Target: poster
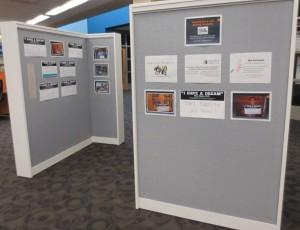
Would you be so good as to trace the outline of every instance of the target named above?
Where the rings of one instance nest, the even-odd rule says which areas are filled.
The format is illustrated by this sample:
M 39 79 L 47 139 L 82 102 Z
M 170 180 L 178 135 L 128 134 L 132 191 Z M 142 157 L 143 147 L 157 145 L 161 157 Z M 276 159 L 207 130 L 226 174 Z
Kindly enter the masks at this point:
M 41 66 L 42 64 L 42 78 L 46 79 L 47 78 L 51 78 L 56 77 L 58 76 L 58 72 L 57 63 L 54 61 L 42 61 Z
M 94 60 L 108 60 L 109 58 L 109 48 L 107 47 L 95 47 L 94 50 Z
M 176 109 L 176 98 L 175 91 L 171 91 L 153 90 L 145 90 L 145 106 L 146 104 L 145 112 L 146 114 L 159 115 L 163 115 L 176 116 L 175 107 Z
M 64 43 L 59 41 L 50 41 L 51 51 L 51 56 L 54 57 L 64 57 L 65 53 L 63 52 L 65 52 L 64 49 Z
M 94 83 L 94 89 L 96 94 L 109 94 L 110 92 L 110 84 L 109 80 L 95 80 Z
M 213 15 L 213 16 L 191 17 L 185 18 L 185 45 L 188 46 L 200 46 L 217 45 L 221 45 L 222 39 L 222 16 L 220 15 Z
M 220 119 L 225 119 L 225 102 L 224 91 L 181 91 L 180 106 L 180 116 L 183 117 L 199 118 Z
M 76 63 L 73 61 L 63 61 L 61 62 L 60 63 L 60 77 L 72 77 L 76 76 Z
M 68 50 L 69 58 L 83 58 L 83 48 L 82 44 L 74 43 L 68 43 Z
M 75 80 L 66 80 L 61 82 L 61 96 L 64 97 L 74 95 L 78 94 L 77 93 L 77 81 Z
M 270 121 L 271 119 L 271 92 L 232 92 L 232 119 L 235 120 L 261 120 Z
M 94 66 L 94 75 L 97 77 L 108 77 L 108 75 L 109 65 L 106 63 L 95 63 Z
M 45 39 L 36 38 L 28 37 L 24 37 L 24 56 L 29 57 L 47 57 L 47 49 Z
M 54 99 L 59 98 L 59 91 L 58 82 L 53 82 L 55 83 L 49 82 L 45 82 L 47 83 L 40 83 L 39 87 L 40 101 L 45 101 Z
M 146 56 L 145 59 L 145 70 L 146 82 L 177 82 L 177 55 L 173 55 L 171 56 Z
M 230 82 L 233 83 L 271 83 L 271 74 L 272 52 L 259 52 L 257 53 L 234 53 L 230 55 Z
M 190 83 L 221 83 L 221 54 L 202 54 L 200 55 L 186 55 L 185 58 L 185 82 Z

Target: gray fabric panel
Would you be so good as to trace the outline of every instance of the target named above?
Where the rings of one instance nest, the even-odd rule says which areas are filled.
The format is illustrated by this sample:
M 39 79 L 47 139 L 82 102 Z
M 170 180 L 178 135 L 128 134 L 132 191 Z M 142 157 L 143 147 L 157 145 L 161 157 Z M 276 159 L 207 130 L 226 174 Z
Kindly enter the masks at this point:
M 140 197 L 152 199 L 175 204 L 224 214 L 276 224 L 284 128 L 289 62 L 293 1 L 276 2 L 190 9 L 154 13 L 140 14 L 134 15 L 135 43 L 135 62 L 137 97 L 137 109 L 139 180 Z M 272 69 L 272 84 L 229 84 L 229 54 L 235 52 L 265 52 L 270 50 L 273 54 Z M 224 90 L 226 94 L 226 120 L 179 118 L 179 90 Z M 272 122 L 236 121 L 230 121 L 230 91 L 258 91 L 272 91 L 273 95 L 272 108 Z M 198 47 L 184 47 L 184 18 L 194 16 L 216 15 L 223 14 L 223 42 L 221 46 Z M 222 84 L 184 84 L 184 54 L 202 54 L 205 53 L 222 53 Z M 144 61 L 146 55 L 178 55 L 178 83 L 145 83 L 145 74 Z M 146 89 L 175 89 L 177 93 L 177 117 L 151 116 L 144 115 L 144 91 Z
M 113 38 L 96 38 L 94 39 L 89 39 L 87 43 L 87 50 L 89 57 L 88 66 L 90 78 L 90 98 L 91 116 L 92 126 L 91 128 L 92 132 L 92 136 L 102 137 L 117 138 L 116 108 L 116 95 L 115 86 L 114 51 L 114 42 Z M 94 80 L 110 80 L 110 94 L 104 94 L 96 95 L 94 91 Z M 94 63 L 109 63 L 109 77 L 94 77 Z M 109 60 L 101 60 L 94 61 L 93 58 L 94 47 L 109 47 Z
M 36 32 L 20 29 L 19 36 L 21 55 L 22 72 L 23 74 L 26 111 L 30 145 L 32 166 L 34 166 L 41 162 L 46 160 L 74 145 L 90 137 L 90 112 L 88 84 L 89 84 L 89 76 L 87 72 L 86 40 L 77 38 L 59 35 L 55 35 L 41 32 Z M 63 97 L 49 101 L 40 102 L 38 97 L 34 99 L 30 98 L 27 71 L 27 64 L 33 64 L 35 69 L 37 89 L 38 90 L 40 82 L 46 82 L 49 80 L 43 80 L 41 74 L 41 60 L 54 60 L 58 62 L 64 60 L 74 60 L 77 65 L 77 77 L 64 78 L 62 80 L 73 79 L 77 79 L 78 94 L 74 96 Z M 24 57 L 23 36 L 43 38 L 46 39 L 48 55 L 48 58 L 30 57 Z M 83 42 L 84 57 L 81 59 L 68 58 L 67 42 Z M 60 57 L 50 58 L 50 40 L 65 41 L 65 57 Z M 62 78 L 51 78 L 51 82 L 61 81 Z

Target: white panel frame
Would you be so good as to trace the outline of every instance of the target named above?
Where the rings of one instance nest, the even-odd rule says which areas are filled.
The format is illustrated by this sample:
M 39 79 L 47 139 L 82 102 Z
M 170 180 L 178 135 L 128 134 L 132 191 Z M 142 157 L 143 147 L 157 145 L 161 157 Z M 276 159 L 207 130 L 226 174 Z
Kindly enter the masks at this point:
M 200 0 L 169 0 L 165 1 L 144 3 L 130 5 L 130 29 L 131 33 L 132 83 L 132 100 L 133 126 L 134 158 L 135 186 L 135 204 L 137 209 L 145 209 L 177 216 L 207 223 L 214 224 L 226 227 L 230 227 L 235 229 L 250 230 L 254 229 L 261 230 L 281 230 L 283 203 L 285 178 L 287 157 L 289 134 L 291 107 L 292 90 L 293 80 L 294 63 L 296 47 L 297 22 L 298 6 L 298 0 L 293 0 L 293 17 L 290 52 L 290 60 L 288 84 L 288 88 L 286 108 L 285 126 L 281 169 L 279 195 L 277 211 L 277 224 L 272 224 L 224 215 L 217 213 L 193 209 L 172 204 L 165 203 L 158 201 L 146 199 L 139 196 L 138 156 L 137 135 L 137 118 L 136 114 L 137 110 L 136 99 L 135 71 L 134 32 L 134 15 L 144 13 L 166 11 L 170 11 L 176 9 L 185 9 L 193 7 L 210 7 L 223 5 L 252 4 L 266 2 L 277 2 L 283 0 Z

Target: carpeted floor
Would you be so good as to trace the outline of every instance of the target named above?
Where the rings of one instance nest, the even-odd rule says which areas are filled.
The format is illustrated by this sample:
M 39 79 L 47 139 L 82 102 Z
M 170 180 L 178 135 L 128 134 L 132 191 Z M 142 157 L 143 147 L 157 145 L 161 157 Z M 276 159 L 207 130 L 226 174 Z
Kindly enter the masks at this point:
M 131 101 L 129 93 L 125 93 L 125 109 L 126 143 L 120 146 L 94 144 L 52 167 L 31 179 L 17 178 L 15 173 L 12 144 L 9 121 L 0 119 L 0 230 L 12 229 L 25 230 L 56 230 L 60 229 L 65 230 L 100 230 L 104 229 L 121 230 L 213 230 L 224 230 L 226 229 L 157 213 L 134 209 L 134 201 L 133 149 L 132 144 L 131 121 Z M 300 122 L 292 121 L 291 137 L 290 142 L 283 224 L 282 230 L 300 230 L 300 224 Z

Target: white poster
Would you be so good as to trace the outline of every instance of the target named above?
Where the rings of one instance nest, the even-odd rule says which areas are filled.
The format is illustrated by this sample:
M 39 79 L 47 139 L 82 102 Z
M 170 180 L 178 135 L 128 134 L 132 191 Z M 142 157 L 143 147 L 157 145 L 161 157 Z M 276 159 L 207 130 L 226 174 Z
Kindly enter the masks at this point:
M 35 38 L 28 37 L 24 37 L 24 56 L 29 57 L 47 57 L 47 50 L 46 46 L 45 39 Z
M 57 77 L 58 76 L 58 72 L 57 63 L 54 61 L 42 61 L 41 66 L 42 64 L 42 76 L 44 79 L 49 78 Z
M 230 82 L 233 83 L 271 83 L 271 76 L 272 56 L 272 52 L 259 52 L 257 53 L 234 53 L 230 55 Z
M 76 76 L 76 63 L 73 61 L 63 61 L 61 62 L 60 63 L 60 77 L 72 77 Z
M 221 119 L 225 119 L 225 104 L 224 91 L 181 91 L 180 106 L 180 117 L 200 118 Z
M 50 83 L 52 82 L 48 82 L 46 83 L 40 83 L 39 90 L 40 97 L 40 101 L 44 101 L 51 100 L 57 98 L 59 98 L 59 91 L 58 82 Z
M 146 82 L 177 82 L 177 58 L 176 54 L 171 56 L 146 56 L 145 59 L 145 70 Z
M 83 58 L 83 48 L 82 44 L 72 43 L 68 43 L 68 49 L 69 57 L 72 58 Z
M 221 54 L 202 54 L 200 55 L 186 55 L 185 58 L 185 82 L 190 83 L 221 83 Z
M 75 80 L 65 80 L 67 81 L 62 81 L 61 84 L 61 93 L 62 97 L 70 96 L 72 95 L 76 95 L 77 93 L 77 81 Z

